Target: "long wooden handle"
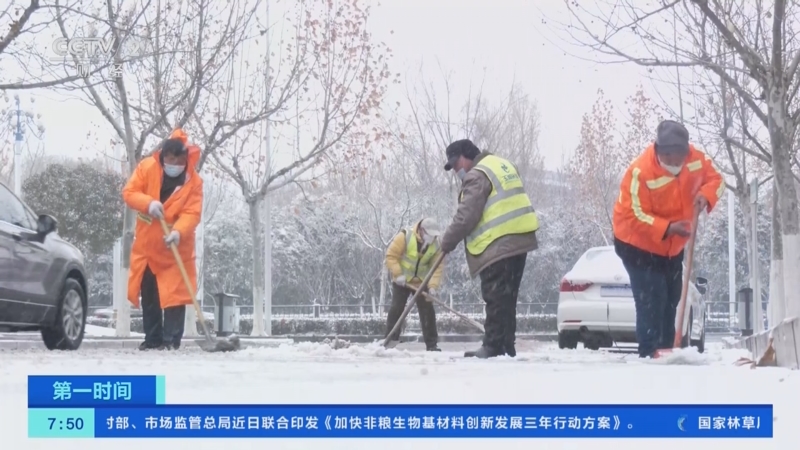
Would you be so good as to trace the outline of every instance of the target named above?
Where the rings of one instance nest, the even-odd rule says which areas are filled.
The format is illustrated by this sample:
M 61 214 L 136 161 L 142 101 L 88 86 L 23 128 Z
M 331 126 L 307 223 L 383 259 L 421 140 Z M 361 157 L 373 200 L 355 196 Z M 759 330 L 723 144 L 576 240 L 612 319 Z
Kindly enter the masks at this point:
M 693 267 L 693 255 L 697 231 L 699 223 L 700 209 L 695 212 L 692 228 L 691 235 L 687 245 L 686 260 L 686 273 L 682 285 L 681 297 L 678 305 L 676 331 L 673 346 L 675 348 L 680 348 L 683 337 L 683 332 L 685 317 L 686 305 L 688 297 L 689 285 L 691 279 Z
M 445 253 L 441 253 L 435 260 L 428 273 L 418 289 L 412 297 L 410 302 L 405 307 L 403 312 L 393 327 L 387 335 L 382 344 L 384 347 L 388 345 L 393 335 L 399 328 L 416 303 L 416 301 L 427 286 L 435 271 L 442 262 L 446 255 Z
M 452 308 L 443 301 L 434 297 L 427 292 L 423 292 L 422 295 L 426 298 L 436 303 L 461 319 L 475 328 L 479 330 L 483 333 L 485 333 L 485 329 L 483 325 L 460 312 Z M 413 292 L 417 289 L 412 286 L 408 286 Z
M 192 302 L 205 333 L 209 335 L 203 312 L 196 299 L 196 294 L 193 288 L 184 264 L 183 264 L 182 259 L 174 243 L 170 243 L 169 246 L 173 254 L 187 289 L 191 297 Z M 165 237 L 169 235 L 170 231 L 165 219 L 161 218 L 160 221 Z

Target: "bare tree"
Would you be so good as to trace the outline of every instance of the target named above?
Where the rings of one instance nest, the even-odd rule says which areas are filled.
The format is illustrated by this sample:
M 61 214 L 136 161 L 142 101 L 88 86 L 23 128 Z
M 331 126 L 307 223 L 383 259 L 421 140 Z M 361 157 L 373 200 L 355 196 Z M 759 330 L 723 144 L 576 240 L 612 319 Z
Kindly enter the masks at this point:
M 0 66 L 12 69 L 0 73 L 0 90 L 19 90 L 60 87 L 70 89 L 67 84 L 79 82 L 86 75 L 94 77 L 107 71 L 118 62 L 111 58 L 95 58 L 90 67 L 85 65 L 86 73 L 74 70 L 76 66 L 69 60 L 58 63 L 55 55 L 49 52 L 61 34 L 59 22 L 91 24 L 93 26 L 69 28 L 70 37 L 100 37 L 112 42 L 112 50 L 121 55 L 125 53 L 123 42 L 129 37 L 136 39 L 131 33 L 135 28 L 124 28 L 123 23 L 115 19 L 109 20 L 104 19 L 108 11 L 118 12 L 123 10 L 123 0 L 112 1 L 100 0 L 11 0 L 9 6 L 0 12 L 0 27 L 8 29 L 8 33 L 0 37 Z M 149 0 L 140 8 L 142 12 L 152 4 Z M 86 53 L 96 53 L 92 50 Z
M 419 203 L 412 200 L 410 187 L 415 184 L 414 175 L 409 173 L 409 168 L 402 159 L 394 158 L 394 161 L 385 159 L 373 169 L 366 171 L 354 180 L 346 184 L 348 194 L 361 205 L 359 221 L 355 230 L 343 230 L 359 239 L 370 252 L 375 254 L 379 262 L 379 268 L 374 274 L 380 284 L 378 303 L 382 304 L 385 299 L 389 280 L 388 270 L 384 263 L 384 256 L 394 236 L 417 219 L 412 216 L 412 202 Z
M 443 180 L 441 170 L 444 158 L 443 153 L 448 144 L 458 139 L 475 139 L 477 122 L 480 112 L 485 106 L 486 101 L 483 91 L 484 80 L 476 81 L 470 79 L 468 89 L 463 96 L 457 96 L 451 82 L 454 72 L 446 70 L 437 60 L 438 82 L 434 82 L 437 78 L 427 71 L 421 62 L 414 77 L 407 76 L 405 98 L 407 111 L 400 111 L 401 103 L 396 104 L 397 108 L 383 126 L 383 133 L 390 137 L 389 147 L 402 153 L 406 158 L 406 164 L 413 165 L 414 169 L 410 171 L 427 183 L 438 184 Z M 447 177 L 451 193 L 457 191 L 454 177 Z
M 122 149 L 121 153 L 105 155 L 118 161 L 124 172 L 131 172 L 150 148 L 157 147 L 174 128 L 185 128 L 203 151 L 197 170 L 202 169 L 209 155 L 235 135 L 238 130 L 263 118 L 266 107 L 247 110 L 252 115 L 244 117 L 228 104 L 215 104 L 215 100 L 225 95 L 232 80 L 232 68 L 241 63 L 241 49 L 245 42 L 261 34 L 264 29 L 256 24 L 260 0 L 253 0 L 233 5 L 221 4 L 208 0 L 189 0 L 178 5 L 155 0 L 137 7 L 117 2 L 98 0 L 84 7 L 91 15 L 69 15 L 56 3 L 54 15 L 62 38 L 70 38 L 75 30 L 83 29 L 86 36 L 105 36 L 114 40 L 118 47 L 110 58 L 86 61 L 73 54 L 60 66 L 64 72 L 74 71 L 78 66 L 91 64 L 92 70 L 82 73 L 77 79 L 62 81 L 60 88 L 77 92 L 82 100 L 96 108 L 115 137 L 110 143 L 98 142 L 99 149 L 114 148 Z M 123 269 L 128 270 L 134 225 L 134 213 L 126 208 L 124 217 L 123 240 Z M 193 323 L 193 310 L 189 309 L 186 320 Z
M 800 316 L 800 278 L 794 275 L 800 268 L 800 211 L 793 169 L 796 158 L 794 145 L 797 127 L 800 123 L 800 104 L 797 97 L 800 81 L 797 72 L 800 65 L 800 47 L 795 35 L 798 27 L 796 3 L 776 0 L 771 10 L 764 3 L 741 0 L 715 0 L 665 1 L 654 4 L 621 0 L 583 6 L 574 2 L 564 1 L 572 20 L 568 30 L 572 39 L 599 54 L 607 55 L 615 62 L 626 61 L 653 68 L 698 67 L 723 79 L 747 107 L 754 117 L 767 131 L 770 146 L 765 150 L 769 153 L 778 193 L 784 262 L 785 317 Z M 681 32 L 679 39 L 664 23 L 671 24 L 674 17 Z M 738 80 L 733 74 L 741 73 L 743 68 L 745 76 Z M 630 50 L 632 41 L 638 43 L 638 49 Z
M 32 27 L 32 17 L 36 11 L 40 8 L 40 0 L 31 0 L 26 4 L 21 1 L 18 3 L 14 0 L 12 0 L 4 9 L 0 10 L 0 28 L 9 30 L 4 35 L 0 36 L 0 54 L 4 53 L 9 46 L 26 31 L 30 31 Z
M 345 160 L 356 158 L 369 148 L 372 135 L 369 131 L 370 116 L 375 115 L 390 76 L 387 66 L 390 52 L 386 45 L 373 43 L 366 27 L 370 9 L 359 2 L 327 3 L 302 1 L 292 5 L 296 15 L 286 21 L 279 52 L 270 45 L 271 32 L 265 33 L 267 52 L 264 65 L 258 69 L 263 81 L 239 90 L 239 102 L 231 102 L 240 110 L 246 110 L 251 102 L 267 105 L 268 110 L 261 120 L 244 129 L 232 144 L 213 156 L 217 167 L 239 185 L 249 206 L 254 257 L 254 320 L 253 335 L 264 334 L 264 264 L 271 264 L 263 255 L 261 213 L 269 193 L 291 183 L 296 183 L 317 164 L 326 158 Z M 276 135 L 276 143 L 280 146 L 286 127 L 296 136 L 296 117 L 304 124 L 302 131 L 312 138 L 294 146 L 289 163 L 282 167 L 274 162 L 272 135 Z
M 593 223 L 606 245 L 610 245 L 612 238 L 612 218 L 613 206 L 618 196 L 618 181 L 625 168 L 625 162 L 617 137 L 617 122 L 611 102 L 605 98 L 603 92 L 599 90 L 597 100 L 590 114 L 585 114 L 582 120 L 579 145 L 569 164 L 569 174 L 577 189 L 580 200 L 575 207 L 581 209 L 586 220 Z

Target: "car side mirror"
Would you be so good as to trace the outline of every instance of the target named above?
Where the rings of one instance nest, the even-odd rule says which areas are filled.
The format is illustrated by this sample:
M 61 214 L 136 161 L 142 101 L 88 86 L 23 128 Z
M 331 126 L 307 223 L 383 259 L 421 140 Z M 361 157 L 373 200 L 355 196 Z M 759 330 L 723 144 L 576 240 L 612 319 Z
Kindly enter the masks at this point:
M 696 280 L 696 287 L 702 296 L 706 294 L 708 285 L 708 281 L 706 278 L 702 277 L 697 277 Z
M 57 231 L 57 220 L 53 217 L 49 215 L 43 214 L 38 217 L 37 222 L 37 231 L 40 235 L 44 236 L 53 232 Z

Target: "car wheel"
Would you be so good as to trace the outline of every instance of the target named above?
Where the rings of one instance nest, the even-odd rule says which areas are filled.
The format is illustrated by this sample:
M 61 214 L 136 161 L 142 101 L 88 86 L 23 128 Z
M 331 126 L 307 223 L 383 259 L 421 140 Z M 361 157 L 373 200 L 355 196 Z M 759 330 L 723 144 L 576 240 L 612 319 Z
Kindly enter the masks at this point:
M 586 341 L 583 343 L 585 349 L 596 351 L 600 349 L 600 343 L 597 339 L 591 339 Z
M 41 330 L 42 338 L 46 347 L 50 350 L 77 350 L 80 346 L 84 337 L 87 313 L 86 296 L 80 284 L 74 278 L 67 278 L 57 305 L 56 320 L 52 326 Z
M 571 336 L 564 332 L 560 332 L 558 338 L 559 349 L 577 349 L 578 340 L 575 336 Z
M 687 334 L 682 337 L 681 342 L 681 348 L 685 348 L 689 347 L 690 343 L 690 338 L 693 320 L 693 311 L 690 311 L 690 314 L 688 320 L 689 320 L 687 328 Z
M 706 320 L 704 315 L 703 324 L 703 330 L 702 332 L 699 340 L 692 340 L 691 343 L 692 346 L 696 347 L 699 353 L 704 353 L 705 347 L 705 324 Z

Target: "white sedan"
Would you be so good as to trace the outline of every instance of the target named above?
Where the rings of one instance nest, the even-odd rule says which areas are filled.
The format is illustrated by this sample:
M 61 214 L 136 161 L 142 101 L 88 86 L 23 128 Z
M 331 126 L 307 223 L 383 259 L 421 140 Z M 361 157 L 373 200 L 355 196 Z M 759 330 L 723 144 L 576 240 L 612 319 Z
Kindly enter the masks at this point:
M 578 343 L 582 341 L 585 348 L 596 350 L 602 347 L 612 347 L 615 343 L 636 343 L 636 312 L 628 275 L 620 259 L 616 254 L 613 246 L 593 247 L 582 255 L 571 270 L 565 275 L 561 282 L 557 315 L 557 325 L 559 336 L 559 348 L 575 349 Z M 705 302 L 704 297 L 707 287 L 707 279 L 698 276 L 695 283 L 690 283 L 682 335 L 682 347 L 695 346 L 701 354 L 704 350 L 705 338 Z M 678 320 L 676 316 L 676 328 Z

